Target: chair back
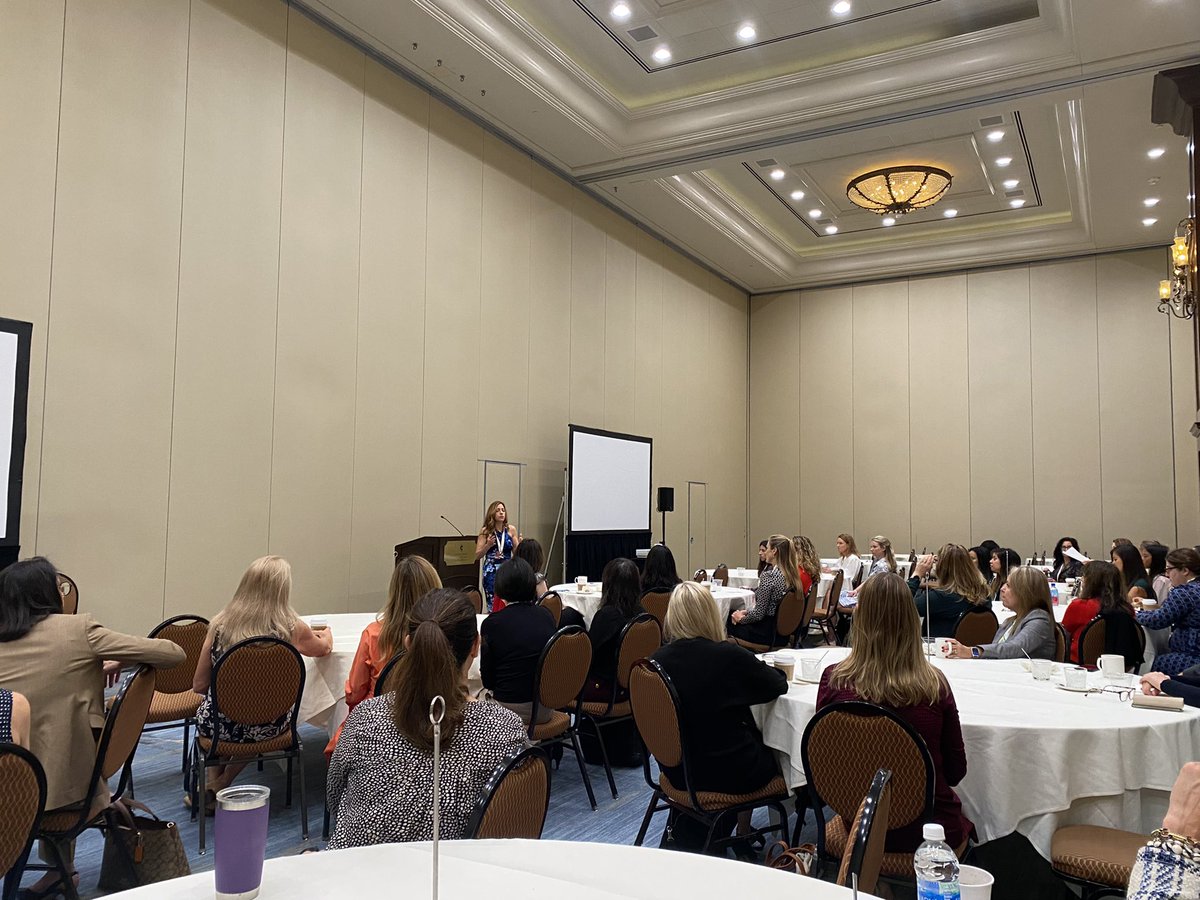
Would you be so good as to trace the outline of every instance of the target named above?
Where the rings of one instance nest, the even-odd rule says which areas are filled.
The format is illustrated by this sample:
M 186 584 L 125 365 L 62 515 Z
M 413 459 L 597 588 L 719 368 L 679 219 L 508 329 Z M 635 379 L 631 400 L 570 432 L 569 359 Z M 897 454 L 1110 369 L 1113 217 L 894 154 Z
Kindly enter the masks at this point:
M 955 626 L 954 639 L 965 646 L 973 647 L 993 641 L 999 628 L 999 621 L 989 605 L 967 610 L 960 615 Z
M 820 602 L 818 608 L 826 612 L 837 607 L 844 581 L 844 572 L 839 569 L 835 574 L 824 596 L 823 602 Z
M 881 768 L 875 773 L 870 789 L 860 805 L 849 833 L 850 837 L 842 858 L 836 882 L 843 887 L 852 887 L 852 875 L 857 875 L 857 887 L 867 893 L 874 893 L 882 865 L 886 835 L 889 825 L 891 798 L 891 771 Z
M 656 660 L 643 658 L 637 661 L 630 675 L 629 684 L 630 702 L 635 725 L 646 749 L 657 761 L 660 767 L 677 767 L 682 764 L 683 756 L 680 720 L 676 695 L 667 675 Z
M 708 580 L 708 575 L 707 570 L 702 567 L 696 570 L 693 575 L 693 580 L 697 582 L 702 582 Z
M 887 708 L 861 701 L 844 701 L 827 705 L 811 719 L 802 737 L 800 753 L 815 810 L 827 805 L 847 823 L 851 822 L 863 797 L 869 793 L 876 771 L 885 767 L 893 773 L 890 782 L 892 788 L 889 829 L 897 829 L 918 820 L 929 821 L 933 808 L 934 774 L 933 760 L 923 738 L 906 722 Z
M 1054 660 L 1061 663 L 1066 662 L 1070 646 L 1070 639 L 1061 623 L 1055 622 L 1055 635 L 1056 647 Z
M 1104 653 L 1107 639 L 1107 626 L 1105 621 L 1102 617 L 1098 616 L 1091 620 L 1083 629 L 1080 639 L 1078 664 L 1086 667 L 1093 668 L 1097 665 L 1098 657 Z
M 208 630 L 209 623 L 207 619 L 191 615 L 180 615 L 168 619 L 158 625 L 149 633 L 148 637 L 170 640 L 182 648 L 186 653 L 185 662 L 172 668 L 156 670 L 155 691 L 165 694 L 175 694 L 191 691 L 193 679 Z
M 857 588 L 861 585 L 869 570 L 869 565 L 860 559 L 860 564 L 851 584 L 852 588 Z
M 122 770 L 134 754 L 147 719 L 154 693 L 157 676 L 153 667 L 143 665 L 137 668 L 127 676 L 107 715 L 104 727 L 98 747 L 99 776 L 106 781 Z
M 1144 660 L 1146 638 L 1144 629 L 1139 625 L 1134 617 L 1124 611 L 1100 615 L 1105 622 L 1104 637 L 1104 654 L 1119 654 L 1124 658 L 1126 671 L 1136 672 Z
M 47 787 L 44 771 L 39 761 L 29 750 L 13 743 L 0 743 L 0 805 L 0 880 L 11 873 L 19 880 L 40 819 L 44 811 Z
M 616 684 L 622 690 L 628 690 L 630 674 L 637 660 L 648 657 L 662 646 L 662 629 L 657 619 L 645 612 L 634 617 L 624 628 L 621 635 L 617 659 Z
M 814 584 L 803 598 L 795 589 L 789 589 L 782 598 L 777 613 L 776 625 L 777 637 L 772 646 L 787 645 L 793 636 L 801 627 L 806 628 L 816 601 Z M 811 599 L 812 606 L 808 603 Z
M 558 627 L 561 617 L 563 606 L 561 598 L 559 594 L 553 591 L 548 591 L 539 601 L 539 605 L 545 608 L 551 613 L 556 628 Z
M 477 615 L 482 614 L 484 609 L 483 598 L 481 592 L 477 586 L 473 584 L 463 588 L 463 592 L 471 602 Z
M 292 711 L 292 731 L 296 728 L 295 713 L 299 707 L 305 681 L 305 669 L 299 652 L 288 642 L 274 637 L 251 637 L 235 644 L 222 653 L 213 667 L 211 693 L 214 720 L 222 717 L 242 725 L 260 725 L 273 722 Z
M 58 588 L 62 597 L 63 614 L 76 614 L 78 610 L 79 600 L 77 585 L 71 577 L 59 571 L 56 577 Z
M 650 591 L 642 595 L 641 603 L 647 614 L 653 616 L 659 623 L 661 627 L 665 628 L 665 621 L 671 593 Z
M 534 680 L 534 694 L 529 726 L 531 736 L 538 718 L 539 708 L 554 710 L 562 709 L 577 701 L 585 685 L 592 658 L 592 647 L 589 638 L 580 626 L 566 626 L 552 635 L 540 654 Z
M 729 578 L 728 566 L 726 564 L 722 563 L 715 568 L 712 577 L 712 581 L 719 581 L 722 586 L 728 586 Z
M 546 816 L 550 794 L 551 774 L 549 754 L 541 747 L 534 745 L 511 751 L 499 765 L 483 788 L 468 818 L 464 833 L 465 839 L 540 839 Z
M 378 697 L 390 691 L 386 688 L 386 684 L 400 660 L 404 654 L 405 650 L 400 650 L 388 660 L 381 671 L 375 683 L 373 690 L 373 696 Z

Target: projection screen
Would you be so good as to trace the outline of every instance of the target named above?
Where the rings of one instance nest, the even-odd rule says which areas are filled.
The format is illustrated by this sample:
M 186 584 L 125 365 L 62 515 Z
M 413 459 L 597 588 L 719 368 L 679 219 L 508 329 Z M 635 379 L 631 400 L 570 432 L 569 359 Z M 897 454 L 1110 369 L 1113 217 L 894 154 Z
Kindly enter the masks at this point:
M 651 474 L 652 438 L 642 437 L 570 425 L 568 515 L 569 531 L 573 533 L 647 531 L 651 528 Z

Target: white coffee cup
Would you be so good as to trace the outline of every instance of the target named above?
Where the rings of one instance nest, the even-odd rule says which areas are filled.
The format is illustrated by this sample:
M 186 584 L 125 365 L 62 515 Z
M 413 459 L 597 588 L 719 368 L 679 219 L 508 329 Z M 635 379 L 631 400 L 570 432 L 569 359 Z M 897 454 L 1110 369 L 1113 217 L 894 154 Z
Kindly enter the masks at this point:
M 960 865 L 959 876 L 960 896 L 962 900 L 990 900 L 994 878 L 989 872 L 974 866 Z
M 1068 689 L 1081 691 L 1087 688 L 1088 674 L 1085 668 L 1078 666 L 1064 668 L 1064 681 L 1065 685 Z
M 314 630 L 324 629 L 324 628 L 328 627 L 328 622 L 327 618 L 319 616 L 313 616 L 309 618 L 310 628 Z
M 950 653 L 951 646 L 949 640 L 943 640 L 935 642 L 935 651 L 936 655 L 942 658 L 948 658 Z
M 806 657 L 801 657 L 801 676 L 805 681 L 814 682 L 820 679 L 822 668 L 821 664 L 822 660 L 818 658 Z
M 1098 657 L 1098 667 L 1102 671 L 1105 678 L 1119 678 L 1124 679 L 1125 671 L 1125 660 L 1122 654 L 1104 654 Z
M 588 583 L 588 579 L 586 575 L 582 575 L 580 576 L 576 576 L 575 581 L 576 586 L 582 586 Z
M 1035 680 L 1046 681 L 1051 677 L 1053 666 L 1053 661 L 1044 659 L 1033 659 L 1031 662 L 1031 671 Z

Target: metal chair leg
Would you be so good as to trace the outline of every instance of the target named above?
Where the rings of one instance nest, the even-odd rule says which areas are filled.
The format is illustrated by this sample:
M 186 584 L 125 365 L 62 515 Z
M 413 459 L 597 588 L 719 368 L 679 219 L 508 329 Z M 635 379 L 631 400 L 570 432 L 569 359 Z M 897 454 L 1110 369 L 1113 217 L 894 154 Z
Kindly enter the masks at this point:
M 573 744 L 573 748 L 580 770 L 591 807 L 594 812 L 597 808 L 597 804 L 578 737 L 577 732 L 572 731 L 571 735 Z
M 199 846 L 199 855 L 206 855 L 206 826 L 207 808 L 197 809 L 203 803 L 206 807 L 207 789 L 207 771 L 206 760 L 202 758 L 198 760 L 199 766 L 197 800 L 193 804 L 193 814 L 197 816 L 198 820 Z
M 288 755 L 286 763 L 286 775 L 287 779 L 285 797 L 285 806 L 290 808 L 292 804 L 293 772 L 293 757 Z
M 653 791 L 638 833 L 634 843 L 635 846 L 641 846 L 644 840 L 657 805 L 658 797 L 658 791 Z
M 305 772 L 304 770 L 303 749 L 301 744 L 296 756 L 299 778 L 299 795 L 301 810 L 302 834 L 302 840 L 307 842 L 309 839 L 308 809 L 306 799 Z M 291 757 L 289 757 L 289 770 L 291 766 Z
M 618 799 L 618 793 L 613 772 L 608 758 L 605 744 L 602 735 L 602 728 L 597 720 L 591 718 L 595 732 L 597 740 L 601 750 L 602 759 L 613 799 Z

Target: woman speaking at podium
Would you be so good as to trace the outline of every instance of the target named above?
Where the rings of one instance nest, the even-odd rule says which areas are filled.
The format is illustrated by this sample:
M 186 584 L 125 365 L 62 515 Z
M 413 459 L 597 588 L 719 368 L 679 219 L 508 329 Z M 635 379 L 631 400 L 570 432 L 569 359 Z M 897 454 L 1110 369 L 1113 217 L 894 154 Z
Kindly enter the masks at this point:
M 475 557 L 477 561 L 483 558 L 482 580 L 487 611 L 492 612 L 494 582 L 497 569 L 506 561 L 512 559 L 514 550 L 519 541 L 519 537 L 515 527 L 509 524 L 505 504 L 501 501 L 493 501 L 488 508 L 476 542 Z

